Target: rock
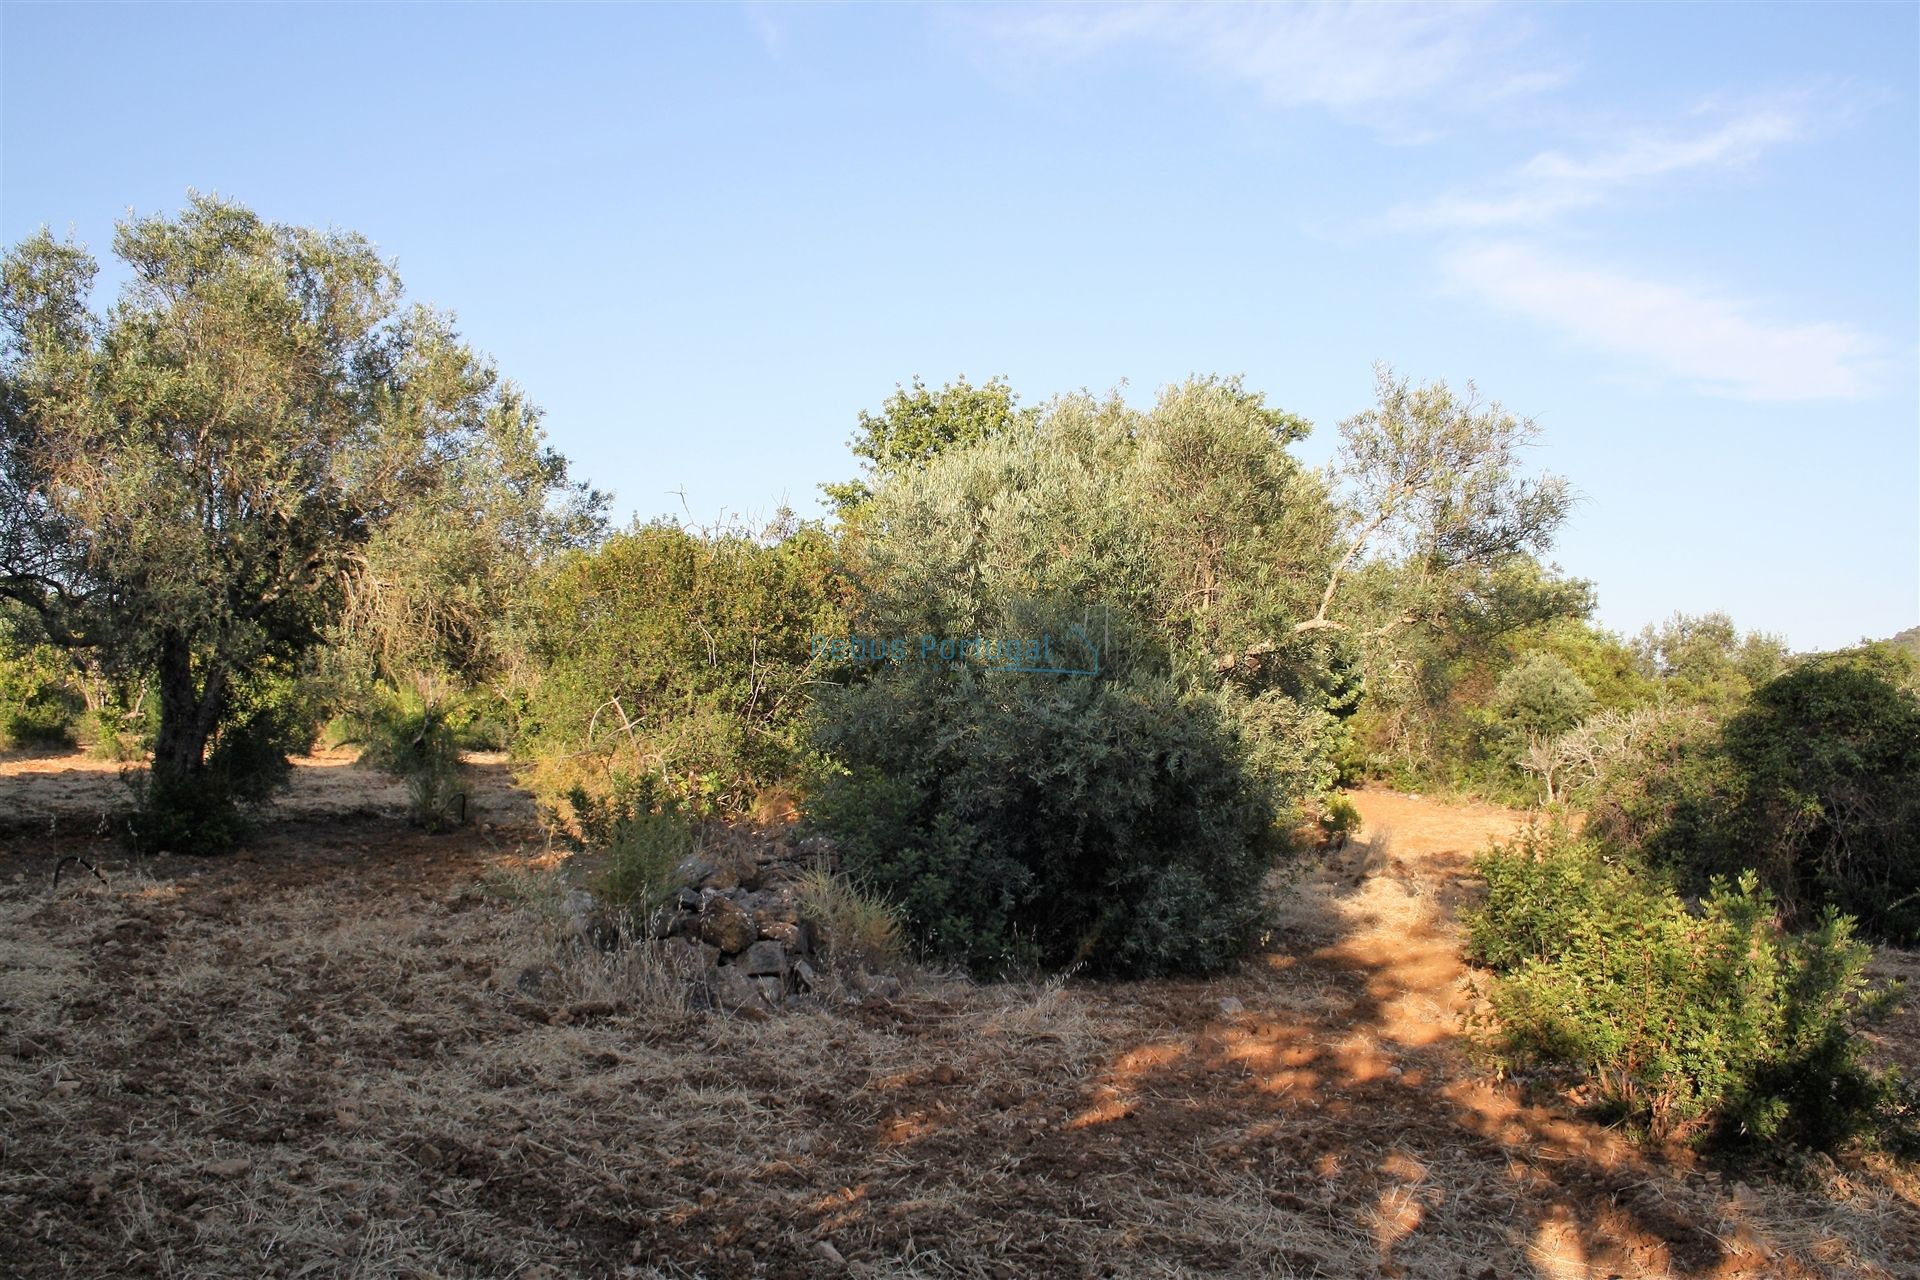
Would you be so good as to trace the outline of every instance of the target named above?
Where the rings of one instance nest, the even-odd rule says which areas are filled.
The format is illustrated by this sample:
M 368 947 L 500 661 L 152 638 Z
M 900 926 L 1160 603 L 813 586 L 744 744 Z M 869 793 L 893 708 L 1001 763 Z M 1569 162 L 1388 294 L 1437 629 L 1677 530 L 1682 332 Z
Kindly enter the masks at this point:
M 774 919 L 756 920 L 760 938 L 782 944 L 792 950 L 802 951 L 806 949 L 803 943 L 805 930 L 803 925 L 793 922 Z
M 783 1001 L 785 984 L 783 978 L 773 977 L 756 977 L 750 979 L 758 991 L 761 1005 L 769 1007 L 778 1007 Z
M 698 911 L 702 904 L 702 897 L 697 891 L 691 888 L 682 888 L 676 893 L 676 905 L 683 911 Z
M 702 978 L 717 966 L 721 954 L 718 948 L 690 937 L 678 937 L 669 940 L 662 945 L 659 953 L 665 966 L 672 972 L 683 977 Z
M 209 1163 L 205 1166 L 205 1170 L 209 1175 L 224 1179 L 237 1178 L 247 1173 L 250 1168 L 250 1162 L 242 1157 Z
M 786 950 L 780 942 L 767 940 L 753 943 L 744 954 L 741 963 L 748 975 L 754 977 L 773 977 L 784 979 L 787 969 Z
M 680 882 L 689 886 L 699 886 L 717 869 L 714 863 L 698 857 L 691 857 L 681 862 L 675 869 L 674 878 Z
M 723 954 L 736 955 L 748 949 L 756 941 L 757 931 L 751 919 L 737 904 L 724 897 L 715 897 L 708 900 L 700 916 L 699 935 L 701 939 L 719 948 Z
M 1227 997 L 1218 1000 L 1218 1007 L 1221 1014 L 1228 1017 L 1237 1016 L 1245 1012 L 1245 1007 L 1242 1001 L 1235 997 Z
M 845 1265 L 845 1258 L 829 1240 L 822 1240 L 815 1243 L 813 1251 L 819 1258 L 830 1266 L 841 1267 Z
M 586 890 L 574 889 L 566 894 L 564 904 L 567 914 L 577 916 L 592 912 L 596 905 L 594 896 Z
M 735 1010 L 746 1008 L 758 1008 L 764 1004 L 761 990 L 754 980 L 737 966 L 728 965 L 719 967 L 712 976 L 710 985 L 715 1001 L 721 1008 Z

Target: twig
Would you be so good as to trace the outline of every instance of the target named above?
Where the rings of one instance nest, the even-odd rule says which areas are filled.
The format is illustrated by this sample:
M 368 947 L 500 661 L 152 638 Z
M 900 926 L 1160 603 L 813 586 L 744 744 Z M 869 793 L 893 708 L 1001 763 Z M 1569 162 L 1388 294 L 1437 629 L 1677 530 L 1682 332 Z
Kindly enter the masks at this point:
M 52 888 L 57 891 L 61 874 L 67 864 L 71 862 L 78 863 L 88 869 L 103 885 L 108 884 L 108 880 L 94 864 L 76 855 L 68 855 L 61 859 L 54 870 Z

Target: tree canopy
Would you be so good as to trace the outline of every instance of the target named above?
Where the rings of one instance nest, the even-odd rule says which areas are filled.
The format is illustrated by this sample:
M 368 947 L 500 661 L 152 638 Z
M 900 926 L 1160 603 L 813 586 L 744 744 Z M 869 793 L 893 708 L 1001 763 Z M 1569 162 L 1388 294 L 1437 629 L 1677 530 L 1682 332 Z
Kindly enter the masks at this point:
M 227 803 L 223 751 L 257 762 L 286 746 L 261 685 L 294 669 L 324 638 L 377 554 L 382 532 L 407 522 L 471 519 L 475 502 L 499 513 L 519 534 L 552 521 L 577 532 L 593 520 L 595 495 L 574 489 L 570 515 L 548 510 L 566 491 L 564 462 L 541 445 L 537 414 L 456 338 L 449 319 L 422 308 L 402 310 L 398 277 L 361 236 L 272 224 L 234 202 L 195 194 L 179 217 L 132 217 L 120 223 L 113 248 L 129 274 L 116 305 L 98 314 L 89 305 L 97 264 L 83 248 L 39 231 L 5 256 L 0 314 L 0 591 L 39 613 L 58 642 L 91 648 L 156 681 L 161 711 L 153 762 L 153 792 L 189 816 L 165 838 L 188 837 Z

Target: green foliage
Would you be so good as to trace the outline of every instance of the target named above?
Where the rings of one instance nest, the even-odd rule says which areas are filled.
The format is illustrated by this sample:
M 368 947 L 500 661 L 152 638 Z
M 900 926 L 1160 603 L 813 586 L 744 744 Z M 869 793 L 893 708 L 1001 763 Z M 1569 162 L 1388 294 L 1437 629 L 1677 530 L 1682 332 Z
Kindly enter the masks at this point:
M 83 703 L 74 686 L 71 663 L 59 650 L 45 643 L 21 644 L 0 629 L 0 748 L 70 746 Z
M 1870 651 L 1810 661 L 1762 686 L 1724 728 L 1724 752 L 1740 783 L 1732 796 L 1729 837 L 1723 846 L 1708 845 L 1688 862 L 1696 874 L 1732 864 L 1755 867 L 1780 896 L 1804 914 L 1822 902 L 1859 917 L 1875 933 L 1904 942 L 1920 941 L 1920 698 L 1897 683 L 1907 664 Z
M 1250 774 L 1232 725 L 1210 698 L 1182 695 L 1164 680 L 1114 680 L 992 672 L 965 665 L 915 663 L 824 697 L 821 744 L 850 771 L 828 782 L 811 803 L 810 818 L 835 835 L 848 873 L 902 904 L 914 939 L 930 953 L 990 973 L 1084 965 L 1095 972 L 1140 974 L 1214 970 L 1239 955 L 1258 921 L 1260 885 L 1276 851 L 1271 795 Z
M 429 310 L 402 311 L 394 272 L 360 236 L 269 224 L 237 204 L 195 194 L 179 217 L 130 218 L 119 225 L 113 248 L 127 269 L 119 303 L 100 315 L 89 309 L 96 264 L 84 250 L 40 231 L 5 256 L 0 282 L 0 592 L 37 613 L 51 642 L 92 655 L 111 677 L 156 690 L 152 802 L 184 821 L 200 816 L 228 844 L 221 808 L 258 788 L 231 771 L 243 756 L 268 778 L 285 772 L 253 754 L 284 736 L 253 703 L 262 672 L 301 666 L 332 633 L 346 606 L 379 586 L 383 599 L 435 602 L 433 619 L 411 619 L 405 608 L 373 611 L 410 620 L 384 632 L 421 638 L 408 652 L 472 648 L 463 625 L 494 598 L 465 590 L 473 575 L 456 556 L 414 587 L 386 581 L 385 570 L 414 563 L 405 548 L 511 505 L 515 519 L 541 521 L 563 473 L 559 459 L 538 449 L 537 416 Z M 471 500 L 508 490 L 516 503 Z
M 1489 884 L 1487 901 L 1467 922 L 1472 949 L 1498 975 L 1489 994 L 1495 1021 L 1486 1042 L 1504 1061 L 1565 1063 L 1587 1074 L 1607 1103 L 1658 1137 L 1710 1136 L 1720 1141 L 1785 1140 L 1827 1149 L 1864 1129 L 1890 1096 L 1891 1082 L 1864 1066 L 1856 1028 L 1886 1010 L 1894 995 L 1871 993 L 1864 975 L 1871 952 L 1851 936 L 1852 922 L 1829 911 L 1805 937 L 1784 934 L 1773 921 L 1774 903 L 1750 872 L 1735 885 L 1716 880 L 1697 913 L 1655 876 L 1601 857 L 1563 832 L 1530 833 L 1514 846 L 1489 850 L 1476 863 Z
M 1674 869 L 1684 886 L 1698 892 L 1713 878 L 1753 868 L 1794 918 L 1810 918 L 1826 903 L 1856 917 L 1874 934 L 1905 942 L 1920 937 L 1920 699 L 1898 683 L 1905 665 L 1882 651 L 1871 649 L 1806 661 L 1756 690 L 1745 706 L 1720 724 L 1702 714 L 1672 716 L 1633 750 L 1615 758 L 1591 790 L 1588 830 L 1610 847 Z
M 863 462 L 864 478 L 820 486 L 843 519 L 856 513 L 872 498 L 873 488 L 890 477 L 921 464 L 948 447 L 968 445 L 1033 421 L 1032 412 L 1015 409 L 1017 397 L 1003 380 L 995 378 L 976 388 L 963 377 L 933 393 L 916 375 L 910 389 L 899 386 L 885 402 L 878 417 L 861 410 L 850 448 Z
M 1377 405 L 1342 422 L 1339 473 L 1347 487 L 1348 552 L 1330 577 L 1315 622 L 1328 623 L 1344 570 L 1359 554 L 1385 543 L 1374 562 L 1374 582 L 1364 585 L 1349 608 L 1364 613 L 1379 634 L 1413 622 L 1431 621 L 1499 570 L 1548 549 L 1573 500 L 1565 481 L 1552 475 L 1527 479 L 1519 470 L 1519 453 L 1539 434 L 1536 424 L 1508 413 L 1498 403 L 1482 404 L 1471 382 L 1458 396 L 1441 380 L 1416 387 L 1383 365 L 1376 369 Z
M 1344 795 L 1334 794 L 1322 805 L 1318 823 L 1323 841 L 1336 848 L 1343 847 L 1348 840 L 1362 828 L 1362 819 L 1357 807 Z
M 367 692 L 359 710 L 344 718 L 339 741 L 362 745 L 361 763 L 401 778 L 409 790 L 409 816 L 415 824 L 430 831 L 440 831 L 465 822 L 469 788 L 460 760 L 460 729 L 473 715 L 466 703 L 432 681 L 422 680 L 403 687 L 377 685 Z
M 1762 633 L 1740 634 L 1724 612 L 1694 616 L 1678 614 L 1658 627 L 1647 626 L 1634 644 L 1641 671 L 1657 681 L 1663 697 L 1723 712 L 1736 705 L 1751 692 L 1786 669 L 1788 654 L 1780 638 Z
M 608 833 L 604 865 L 593 887 L 600 898 L 625 912 L 632 921 L 644 921 L 684 883 L 679 869 L 699 851 L 694 829 L 680 813 L 641 811 L 616 820 Z
M 806 695 L 816 667 L 811 637 L 844 632 L 832 575 L 831 544 L 818 528 L 784 525 L 759 538 L 732 530 L 702 535 L 655 523 L 616 536 L 594 551 L 573 552 L 550 569 L 525 617 L 530 657 L 520 748 L 538 761 L 530 775 L 543 802 L 576 833 L 604 820 L 590 810 L 623 815 L 641 788 L 640 808 L 670 803 L 698 817 L 746 812 L 758 790 L 791 777 L 806 752 Z
M 438 466 L 407 476 L 407 498 L 371 529 L 353 567 L 333 640 L 382 680 L 395 684 L 423 678 L 446 680 L 472 688 L 507 672 L 523 657 L 524 639 L 513 630 L 538 567 L 568 550 L 593 546 L 604 534 L 605 495 L 569 480 L 567 461 L 543 442 L 540 413 L 520 388 L 462 345 L 446 317 L 417 311 L 400 321 L 402 343 L 396 375 L 380 390 L 383 413 L 410 433 L 443 432 Z
M 1531 663 L 1551 673 L 1549 698 L 1560 706 L 1579 703 L 1579 687 L 1584 685 L 1597 704 L 1601 688 L 1616 692 L 1620 681 L 1610 678 L 1619 667 L 1632 668 L 1625 648 L 1583 620 L 1592 607 L 1591 589 L 1583 582 L 1558 578 L 1530 560 L 1517 559 L 1487 573 L 1480 584 L 1450 607 L 1443 625 L 1399 628 L 1365 652 L 1367 698 L 1351 727 L 1366 772 L 1412 787 L 1459 787 L 1520 804 L 1537 799 L 1537 790 L 1521 775 L 1529 738 L 1511 731 L 1496 708 L 1502 679 L 1518 666 Z
M 809 816 L 837 837 L 850 874 L 901 904 L 916 944 L 984 972 L 1084 964 L 1100 972 L 1147 973 L 1218 968 L 1238 953 L 1255 926 L 1261 881 L 1277 849 L 1275 826 L 1332 783 L 1359 688 L 1350 636 L 1294 628 L 1312 609 L 1331 561 L 1334 520 L 1320 476 L 1302 469 L 1287 449 L 1307 428 L 1231 380 L 1199 379 L 1165 389 L 1149 411 L 1084 395 L 1057 399 L 1028 428 L 950 447 L 879 486 L 844 541 L 858 634 L 886 637 L 1062 637 L 1083 626 L 1081 666 L 1098 653 L 1098 678 L 993 671 L 976 662 L 908 662 L 835 672 L 847 685 L 822 693 L 816 742 L 844 769 L 813 797 Z
M 802 915 L 816 933 L 830 963 L 841 968 L 876 970 L 892 966 L 905 952 L 904 916 L 898 907 L 883 895 L 865 890 L 849 876 L 833 872 L 823 864 L 817 864 L 801 874 L 797 884 Z
M 1570 730 L 1592 710 L 1596 702 L 1592 691 L 1562 658 L 1538 650 L 1523 658 L 1503 674 L 1494 687 L 1491 707 L 1507 739 L 1517 744 L 1553 738 Z

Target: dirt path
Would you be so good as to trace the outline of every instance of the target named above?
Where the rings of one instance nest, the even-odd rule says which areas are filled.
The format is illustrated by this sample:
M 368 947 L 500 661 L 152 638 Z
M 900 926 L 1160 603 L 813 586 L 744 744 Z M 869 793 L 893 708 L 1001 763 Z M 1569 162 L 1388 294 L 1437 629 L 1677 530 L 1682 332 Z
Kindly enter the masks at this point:
M 923 979 L 905 998 L 748 1022 L 688 1014 L 631 961 L 586 959 L 531 988 L 517 975 L 554 955 L 551 863 L 500 763 L 481 765 L 480 823 L 453 837 L 408 832 L 381 780 L 334 759 L 305 762 L 287 816 L 237 859 L 126 864 L 87 829 L 100 770 L 0 764 L 0 810 L 34 814 L 0 834 L 0 1230 L 18 1274 L 100 1276 L 1412 1276 L 1429 1277 L 1920 1275 L 1920 1220 L 1911 1172 L 1852 1162 L 1751 1189 L 1641 1152 L 1562 1109 L 1528 1105 L 1472 1067 L 1457 1033 L 1468 993 L 1452 922 L 1472 852 L 1516 823 L 1511 813 L 1363 792 L 1361 837 L 1287 886 L 1268 950 L 1214 981 L 989 987 Z M 46 886 L 57 856 L 85 850 L 109 873 Z

